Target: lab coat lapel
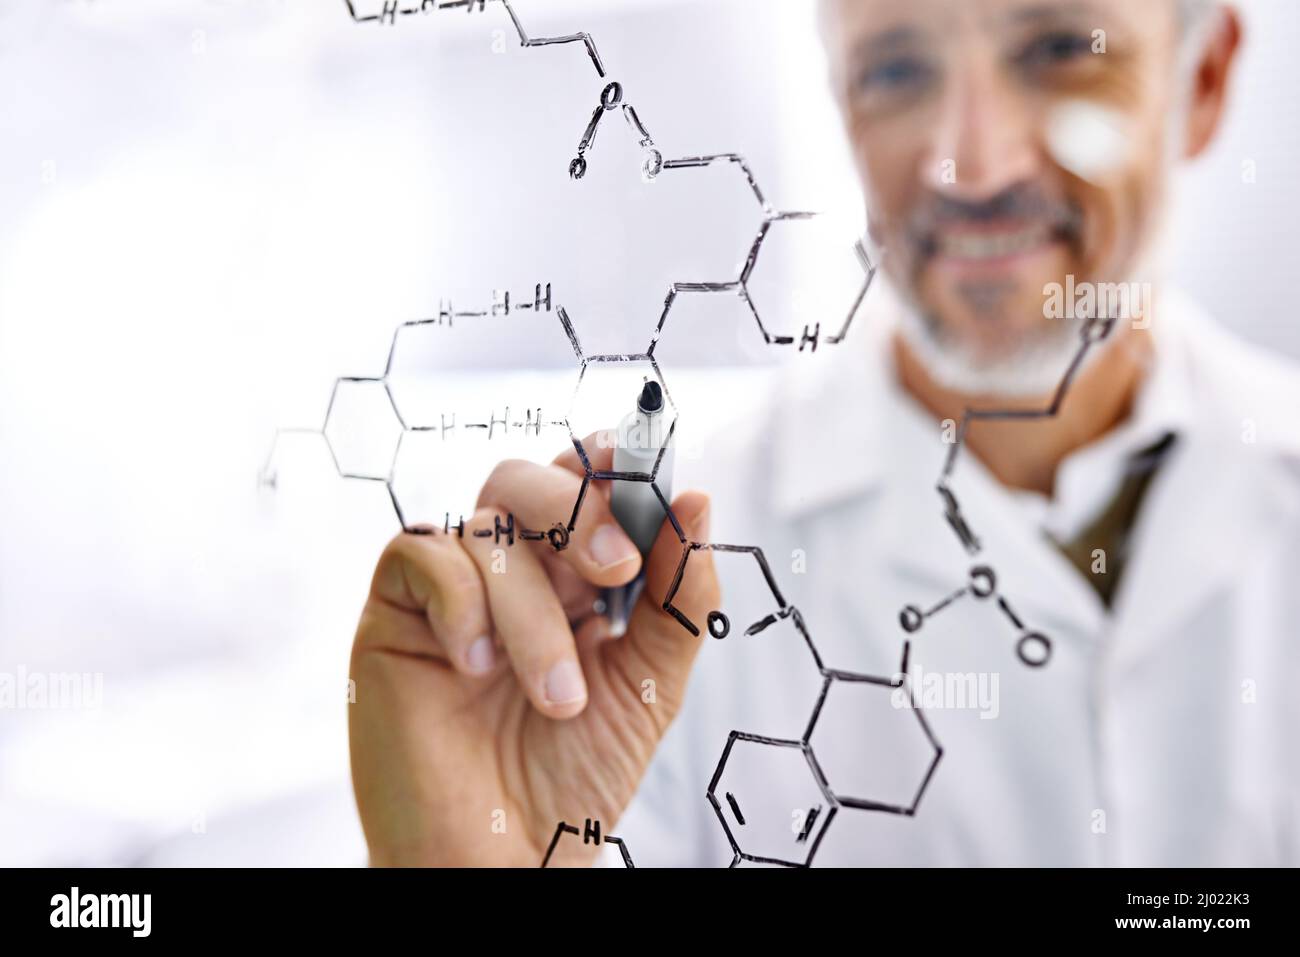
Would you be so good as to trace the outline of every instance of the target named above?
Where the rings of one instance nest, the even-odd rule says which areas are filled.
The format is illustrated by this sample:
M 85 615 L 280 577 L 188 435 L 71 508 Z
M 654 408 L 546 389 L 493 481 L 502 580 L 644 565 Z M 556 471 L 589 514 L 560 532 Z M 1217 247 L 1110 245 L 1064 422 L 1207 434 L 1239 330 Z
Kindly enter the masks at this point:
M 1222 596 L 1223 589 L 1239 574 L 1245 558 L 1266 547 L 1270 538 L 1288 525 L 1278 519 L 1295 511 L 1294 497 L 1286 494 L 1290 481 L 1280 460 L 1267 450 L 1250 448 L 1226 435 L 1202 432 L 1192 434 L 1181 449 L 1176 450 L 1152 484 L 1135 529 L 1130 564 L 1115 600 L 1116 631 L 1123 637 L 1115 643 L 1116 660 L 1131 662 L 1162 647 L 1204 606 Z
M 974 506 L 985 513 L 978 530 L 984 546 L 979 561 L 998 570 L 998 592 L 1007 599 L 1029 630 L 1074 637 L 1096 638 L 1105 626 L 1106 609 L 1094 588 L 1036 523 L 1027 519 L 1004 487 L 976 461 L 971 461 L 972 471 L 978 473 L 972 484 L 978 492 Z
M 1256 351 L 1227 334 L 1175 289 L 1164 297 L 1173 314 L 1159 326 L 1182 365 L 1186 391 L 1177 400 L 1187 410 L 1187 422 L 1176 447 L 1152 483 L 1133 531 L 1130 564 L 1115 600 L 1115 659 L 1130 662 L 1164 647 L 1242 575 L 1248 558 L 1262 553 L 1290 524 L 1300 506 L 1295 492 L 1300 471 L 1300 431 L 1294 414 L 1296 390 L 1293 368 Z M 1246 423 L 1254 423 L 1248 438 Z

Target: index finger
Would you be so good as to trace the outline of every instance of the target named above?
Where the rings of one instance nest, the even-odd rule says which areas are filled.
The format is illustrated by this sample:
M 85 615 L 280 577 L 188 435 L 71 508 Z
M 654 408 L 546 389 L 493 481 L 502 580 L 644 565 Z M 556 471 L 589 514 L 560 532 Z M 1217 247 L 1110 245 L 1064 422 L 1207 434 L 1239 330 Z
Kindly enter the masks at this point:
M 580 441 L 593 472 L 611 471 L 613 467 L 613 452 L 617 437 L 617 430 L 603 430 L 592 433 Z M 566 469 L 581 477 L 587 473 L 575 445 L 556 456 L 552 464 Z
M 598 586 L 617 586 L 631 580 L 640 568 L 641 556 L 634 543 L 613 517 L 606 494 L 594 494 L 587 480 L 563 468 L 544 466 L 521 460 L 509 460 L 498 464 L 480 491 L 477 507 L 497 508 L 503 513 L 516 517 L 526 526 L 544 528 L 556 522 L 557 517 L 568 520 L 569 544 L 558 555 L 587 581 Z

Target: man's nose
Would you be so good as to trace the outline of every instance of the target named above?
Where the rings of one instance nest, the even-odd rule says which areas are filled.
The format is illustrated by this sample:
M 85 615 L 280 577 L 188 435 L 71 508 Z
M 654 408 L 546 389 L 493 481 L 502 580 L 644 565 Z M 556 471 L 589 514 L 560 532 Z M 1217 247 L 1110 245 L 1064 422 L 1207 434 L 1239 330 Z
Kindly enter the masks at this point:
M 1033 178 L 1038 173 L 1039 155 L 1029 107 L 1009 89 L 993 64 L 972 56 L 948 77 L 929 155 L 925 159 L 924 180 L 933 190 L 953 198 L 973 202 L 987 200 L 1014 185 Z

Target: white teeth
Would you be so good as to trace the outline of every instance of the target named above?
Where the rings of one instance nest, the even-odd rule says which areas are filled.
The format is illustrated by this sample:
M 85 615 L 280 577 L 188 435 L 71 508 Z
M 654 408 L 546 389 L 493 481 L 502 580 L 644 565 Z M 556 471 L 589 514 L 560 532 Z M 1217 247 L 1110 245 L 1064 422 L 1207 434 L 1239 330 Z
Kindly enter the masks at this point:
M 941 235 L 939 244 L 941 254 L 949 257 L 971 260 L 985 260 L 1017 255 L 1043 245 L 1050 236 L 1049 227 L 1040 225 L 1012 233 L 962 234 Z

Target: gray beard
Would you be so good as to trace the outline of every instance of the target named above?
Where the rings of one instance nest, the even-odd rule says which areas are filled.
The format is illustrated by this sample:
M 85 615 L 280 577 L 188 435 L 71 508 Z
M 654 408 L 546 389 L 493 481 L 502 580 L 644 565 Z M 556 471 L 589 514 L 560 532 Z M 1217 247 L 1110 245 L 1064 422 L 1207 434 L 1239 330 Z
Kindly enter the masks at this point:
M 927 312 L 915 299 L 887 280 L 897 303 L 897 329 L 905 344 L 935 382 L 947 390 L 970 396 L 1000 396 L 1015 399 L 1053 395 L 1082 346 L 1084 319 L 1050 319 L 1040 314 L 1036 326 L 1010 335 L 990 349 L 945 333 L 941 321 Z M 1151 234 L 1137 253 L 1134 267 L 1120 271 L 1117 281 L 1129 283 L 1145 280 L 1158 288 L 1163 275 L 1168 223 L 1161 210 L 1151 228 Z M 1088 350 L 1078 371 L 1082 373 L 1127 334 L 1132 321 L 1121 316 L 1108 336 Z M 1168 162 L 1163 183 L 1174 176 L 1174 163 Z
M 970 344 L 944 335 L 940 323 L 925 315 L 917 304 L 905 302 L 900 313 L 898 329 L 906 345 L 934 381 L 945 389 L 966 395 L 1026 398 L 1050 395 L 1056 389 L 1081 347 L 1082 321 L 1042 319 L 1045 327 L 1032 336 L 1027 335 L 1012 348 L 1001 348 L 991 355 L 982 355 Z M 1093 347 L 1084 362 L 1088 365 L 1104 350 Z

